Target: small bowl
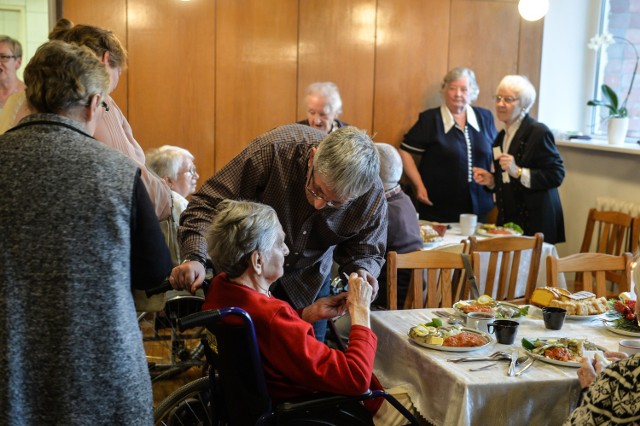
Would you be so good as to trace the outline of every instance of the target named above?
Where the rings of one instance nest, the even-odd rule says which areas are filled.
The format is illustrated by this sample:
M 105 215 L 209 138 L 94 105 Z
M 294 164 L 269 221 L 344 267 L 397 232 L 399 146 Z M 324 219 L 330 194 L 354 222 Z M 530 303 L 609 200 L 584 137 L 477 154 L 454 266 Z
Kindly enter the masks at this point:
M 447 225 L 445 224 L 440 224 L 432 223 L 431 225 L 433 229 L 437 232 L 440 237 L 443 237 L 445 234 L 447 229 Z
M 624 339 L 619 341 L 619 352 L 622 352 L 631 355 L 638 353 L 640 353 L 640 340 L 636 339 Z

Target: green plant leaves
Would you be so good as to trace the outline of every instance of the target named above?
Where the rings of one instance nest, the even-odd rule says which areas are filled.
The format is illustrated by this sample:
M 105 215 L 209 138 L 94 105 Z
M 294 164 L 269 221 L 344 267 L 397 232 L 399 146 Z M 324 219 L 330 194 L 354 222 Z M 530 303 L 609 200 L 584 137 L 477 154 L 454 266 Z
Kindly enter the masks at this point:
M 618 117 L 622 118 L 627 116 L 628 113 L 626 107 L 619 107 L 618 100 L 618 96 L 610 86 L 604 84 L 600 87 L 603 95 L 603 100 L 591 100 L 587 102 L 587 106 L 599 106 L 606 107 L 609 111 L 609 118 Z

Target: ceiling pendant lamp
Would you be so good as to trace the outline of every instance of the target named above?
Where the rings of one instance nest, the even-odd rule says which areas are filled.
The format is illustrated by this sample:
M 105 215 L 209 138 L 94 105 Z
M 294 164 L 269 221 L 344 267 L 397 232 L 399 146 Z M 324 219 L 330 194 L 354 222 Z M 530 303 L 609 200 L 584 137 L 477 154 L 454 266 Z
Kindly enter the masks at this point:
M 520 14 L 522 18 L 528 21 L 537 21 L 545 16 L 549 8 L 549 0 L 520 0 L 518 5 L 518 9 Z

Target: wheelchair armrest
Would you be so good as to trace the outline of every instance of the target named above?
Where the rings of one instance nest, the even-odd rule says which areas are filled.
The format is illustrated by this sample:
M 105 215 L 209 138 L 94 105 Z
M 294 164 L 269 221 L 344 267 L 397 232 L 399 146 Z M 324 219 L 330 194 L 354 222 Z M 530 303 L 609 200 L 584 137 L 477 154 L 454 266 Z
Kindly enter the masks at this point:
M 302 410 L 327 406 L 334 405 L 337 403 L 342 403 L 370 399 L 372 393 L 370 390 L 360 395 L 351 396 L 331 394 L 317 394 L 307 397 L 297 399 L 290 401 L 283 402 L 277 405 L 276 410 L 279 412 L 286 412 Z

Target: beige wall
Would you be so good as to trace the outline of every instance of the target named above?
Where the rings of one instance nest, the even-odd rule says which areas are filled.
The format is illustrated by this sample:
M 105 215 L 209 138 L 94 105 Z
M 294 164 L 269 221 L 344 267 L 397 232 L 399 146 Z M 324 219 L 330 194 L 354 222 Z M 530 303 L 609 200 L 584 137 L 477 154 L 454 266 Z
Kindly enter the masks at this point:
M 519 19 L 516 0 L 193 0 L 186 2 L 175 0 L 114 0 L 99 2 L 80 0 L 63 0 L 63 15 L 77 23 L 90 23 L 113 29 L 130 51 L 129 65 L 114 96 L 129 118 L 136 137 L 145 150 L 168 143 L 182 146 L 194 152 L 202 180 L 224 165 L 256 136 L 276 126 L 305 118 L 302 98 L 305 86 L 314 81 L 335 81 L 341 90 L 344 105 L 343 120 L 375 133 L 375 139 L 397 145 L 423 109 L 440 104 L 439 84 L 446 71 L 455 66 L 469 66 L 475 70 L 481 90 L 477 105 L 492 108 L 491 97 L 500 78 L 505 74 L 520 73 L 528 75 L 537 87 L 539 81 L 542 22 L 529 23 Z

